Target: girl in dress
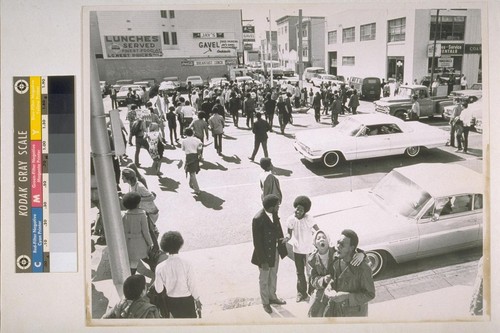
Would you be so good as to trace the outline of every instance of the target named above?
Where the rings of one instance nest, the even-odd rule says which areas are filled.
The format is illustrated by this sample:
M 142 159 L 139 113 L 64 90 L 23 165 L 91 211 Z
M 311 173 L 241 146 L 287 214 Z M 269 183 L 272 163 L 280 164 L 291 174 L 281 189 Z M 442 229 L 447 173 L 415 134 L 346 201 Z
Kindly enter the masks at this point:
M 159 127 L 157 123 L 151 123 L 149 130 L 149 132 L 145 135 L 149 145 L 149 153 L 153 161 L 153 168 L 156 174 L 160 175 L 161 160 L 163 151 L 163 138 L 161 132 L 159 131 Z

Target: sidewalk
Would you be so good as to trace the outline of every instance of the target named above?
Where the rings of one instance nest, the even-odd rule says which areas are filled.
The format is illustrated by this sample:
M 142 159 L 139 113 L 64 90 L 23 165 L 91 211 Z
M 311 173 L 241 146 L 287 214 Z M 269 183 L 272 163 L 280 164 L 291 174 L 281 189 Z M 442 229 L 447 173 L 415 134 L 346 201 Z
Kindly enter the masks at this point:
M 303 319 L 307 318 L 308 303 L 295 303 L 295 294 L 296 274 L 293 261 L 288 258 L 280 261 L 278 277 L 278 296 L 286 300 L 288 304 L 281 306 L 273 306 L 273 314 L 269 315 L 263 311 L 259 295 L 258 268 L 249 262 L 253 248 L 252 242 L 186 252 L 181 252 L 182 256 L 191 262 L 194 267 L 203 305 L 203 318 L 210 321 L 239 323 L 261 321 L 265 321 L 271 318 L 288 318 Z M 468 315 L 468 309 L 477 263 L 474 261 L 436 270 L 411 274 L 396 278 L 375 281 L 377 296 L 369 305 L 369 317 L 388 321 L 411 320 L 445 320 L 461 318 Z M 95 319 L 100 318 L 107 308 L 119 301 L 116 290 L 110 278 L 109 265 L 106 261 L 105 247 L 97 246 L 92 261 L 94 291 L 92 297 L 93 305 L 92 312 Z

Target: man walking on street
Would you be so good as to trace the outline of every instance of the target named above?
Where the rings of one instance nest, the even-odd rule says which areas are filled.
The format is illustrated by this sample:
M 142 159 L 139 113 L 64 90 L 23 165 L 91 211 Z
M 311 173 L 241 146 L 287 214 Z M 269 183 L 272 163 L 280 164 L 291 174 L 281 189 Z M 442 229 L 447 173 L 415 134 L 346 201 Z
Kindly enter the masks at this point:
M 334 96 L 334 100 L 331 106 L 332 114 L 331 113 L 332 126 L 337 126 L 335 125 L 339 124 L 338 119 L 339 114 L 342 112 L 342 103 L 339 96 L 336 93 Z
M 251 156 L 249 159 L 253 161 L 259 149 L 260 145 L 262 145 L 265 157 L 268 157 L 267 142 L 268 137 L 267 133 L 270 129 L 269 125 L 266 121 L 261 118 L 262 116 L 260 112 L 256 113 L 257 120 L 253 126 L 252 132 L 254 133 L 254 149 Z
M 279 198 L 281 204 L 282 198 L 282 194 L 279 181 L 277 177 L 273 173 L 273 166 L 270 158 L 263 157 L 260 161 L 260 165 L 264 172 L 260 176 L 260 185 L 262 192 L 261 197 L 261 201 L 267 194 L 274 194 Z
M 193 129 L 194 135 L 197 138 L 204 144 L 204 138 L 208 139 L 209 138 L 208 131 L 208 125 L 206 121 L 204 119 L 206 116 L 204 112 L 200 111 L 198 114 L 198 119 L 194 120 L 189 126 L 189 128 Z M 202 150 L 200 153 L 200 158 L 202 158 Z
M 212 133 L 214 140 L 214 146 L 216 150 L 219 155 L 222 155 L 222 138 L 224 131 L 224 118 L 220 113 L 216 112 L 212 114 L 212 115 L 209 119 L 208 124 L 212 132 Z
M 264 207 L 254 217 L 252 223 L 252 230 L 254 249 L 252 256 L 251 262 L 259 267 L 259 279 L 260 295 L 265 313 L 272 314 L 272 309 L 270 304 L 275 304 L 282 305 L 287 303 L 285 301 L 277 297 L 276 293 L 277 287 L 277 274 L 279 266 L 279 257 L 283 258 L 288 254 L 283 239 L 284 238 L 278 214 L 280 204 L 280 200 L 276 195 L 270 194 L 265 196 L 262 202 Z
M 357 109 L 360 104 L 359 102 L 359 98 L 357 94 L 357 90 L 355 88 L 349 100 L 349 104 L 348 105 L 353 115 L 357 114 Z
M 256 107 L 256 103 L 249 93 L 247 93 L 244 101 L 243 110 L 246 116 L 246 126 L 249 128 L 253 128 L 254 124 L 254 118 Z
M 189 176 L 189 186 L 193 189 L 195 194 L 200 194 L 200 189 L 197 181 L 196 174 L 200 171 L 199 160 L 199 156 L 201 152 L 203 146 L 201 141 L 193 136 L 193 131 L 190 127 L 185 130 L 186 137 L 181 143 L 181 149 L 185 152 L 186 156 L 185 165 L 184 167 L 186 172 Z

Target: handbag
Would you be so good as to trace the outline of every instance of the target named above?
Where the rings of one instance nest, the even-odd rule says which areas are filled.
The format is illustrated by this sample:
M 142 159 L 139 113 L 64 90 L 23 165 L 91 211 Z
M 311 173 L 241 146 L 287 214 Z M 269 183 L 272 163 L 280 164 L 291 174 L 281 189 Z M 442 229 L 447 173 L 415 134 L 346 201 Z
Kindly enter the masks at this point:
M 153 283 L 149 288 L 146 296 L 149 298 L 151 304 L 155 305 L 159 310 L 162 318 L 168 318 L 170 317 L 168 309 L 167 300 L 167 296 L 165 287 L 161 293 L 158 293 L 155 288 Z

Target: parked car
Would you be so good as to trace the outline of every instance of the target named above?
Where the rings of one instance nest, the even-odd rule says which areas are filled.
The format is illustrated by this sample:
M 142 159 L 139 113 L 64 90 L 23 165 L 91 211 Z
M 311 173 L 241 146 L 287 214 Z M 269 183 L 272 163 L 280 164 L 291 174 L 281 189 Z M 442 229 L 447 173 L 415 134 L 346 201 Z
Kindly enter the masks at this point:
M 262 84 L 260 81 L 252 79 L 252 77 L 248 76 L 240 76 L 235 78 L 235 81 L 238 86 L 241 86 L 243 83 L 251 85 L 261 86 Z
M 380 98 L 381 86 L 381 80 L 377 77 L 368 77 L 362 78 L 356 77 L 352 77 L 348 80 L 348 84 L 350 88 L 352 87 L 358 91 L 359 98 L 362 99 L 377 100 Z
M 471 85 L 469 89 L 472 90 L 482 90 L 482 83 L 475 83 Z
M 229 86 L 229 81 L 224 77 L 214 77 L 216 78 L 211 78 L 209 82 L 209 87 L 217 86 L 218 87 L 222 87 L 227 83 Z
M 326 74 L 326 72 L 324 68 L 322 67 L 308 67 L 304 69 L 303 76 L 303 80 L 310 82 L 311 78 L 314 77 L 315 74 Z
M 115 84 L 111 87 L 119 91 L 122 86 L 127 85 L 133 84 L 134 81 L 131 79 L 125 79 L 121 80 L 117 80 Z
M 401 85 L 396 96 L 386 97 L 374 102 L 376 111 L 382 113 L 393 115 L 401 119 L 406 120 L 408 119 L 408 115 L 411 110 L 413 102 L 412 99 L 414 95 L 418 96 L 418 100 L 420 107 L 420 116 L 423 117 L 442 116 L 445 106 L 451 105 L 453 104 L 453 100 L 447 96 L 429 96 L 428 88 L 422 85 Z
M 165 82 L 171 81 L 175 85 L 177 89 L 181 86 L 179 78 L 176 76 L 168 76 L 170 77 L 165 77 L 161 80 Z
M 185 87 L 189 86 L 188 85 L 188 82 L 191 82 L 191 85 L 194 87 L 200 87 L 204 86 L 204 82 L 201 76 L 188 76 L 185 82 Z
M 433 148 L 444 146 L 447 141 L 449 134 L 441 129 L 418 122 L 405 122 L 395 117 L 376 113 L 355 115 L 346 118 L 333 128 L 325 128 L 308 130 L 297 132 L 294 147 L 305 159 L 311 162 L 321 162 L 330 169 L 336 166 L 342 161 L 354 160 L 393 155 L 404 154 L 410 157 L 416 157 L 420 152 L 422 147 Z
M 338 237 L 343 229 L 353 229 L 359 236 L 359 248 L 364 250 L 369 260 L 373 275 L 379 274 L 386 266 L 389 259 L 393 259 L 397 264 L 430 256 L 481 246 L 483 230 L 483 203 L 484 181 L 480 174 L 462 165 L 449 163 L 424 163 L 394 169 L 385 176 L 371 189 L 366 189 L 328 194 L 311 198 L 313 204 L 310 212 L 319 228 L 331 237 Z
M 157 84 L 156 79 L 152 78 L 144 78 L 139 80 L 141 82 L 147 82 L 149 88 L 150 86 L 150 88 L 156 85 Z
M 133 84 L 136 85 L 140 85 L 142 87 L 146 88 L 146 90 L 150 90 L 151 88 L 148 81 L 134 81 Z
M 313 86 L 319 86 L 322 84 L 328 84 L 336 86 L 339 86 L 345 82 L 338 80 L 336 76 L 329 74 L 315 74 L 310 80 Z
M 474 90 L 469 89 L 465 90 L 456 90 L 451 92 L 449 96 L 450 98 L 455 99 L 466 100 L 469 104 L 475 102 L 482 97 L 482 90 Z
M 283 68 L 283 75 L 287 77 L 291 77 L 295 75 L 295 71 L 291 68 Z
M 160 92 L 165 93 L 169 96 L 172 96 L 175 91 L 177 91 L 178 87 L 174 82 L 170 81 L 164 81 L 160 83 L 159 90 Z
M 136 91 L 136 93 L 140 98 L 142 97 L 144 93 L 141 85 L 136 85 L 132 84 L 130 85 L 123 85 L 117 93 L 117 101 L 119 106 L 124 106 L 130 103 L 129 102 L 127 98 L 127 95 L 130 87 L 133 91 Z

